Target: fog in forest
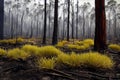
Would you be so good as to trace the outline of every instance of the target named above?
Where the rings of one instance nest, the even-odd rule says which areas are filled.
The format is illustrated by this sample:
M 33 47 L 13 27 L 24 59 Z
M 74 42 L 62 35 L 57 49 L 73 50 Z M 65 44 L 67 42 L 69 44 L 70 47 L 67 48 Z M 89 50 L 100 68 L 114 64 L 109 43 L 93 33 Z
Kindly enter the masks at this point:
M 43 33 L 44 21 L 44 0 L 5 0 L 4 5 L 5 5 L 4 12 L 5 10 L 4 21 L 4 37 L 7 38 L 13 38 L 18 37 L 31 38 L 33 37 L 38 38 L 42 38 Z M 94 38 L 95 22 L 95 13 L 94 0 L 85 0 L 83 1 L 81 0 L 77 2 L 77 0 L 71 0 L 70 3 L 70 22 L 69 24 L 70 28 L 70 32 L 69 34 L 71 38 L 72 33 L 72 28 L 73 30 L 75 39 L 76 38 L 82 39 L 87 38 Z M 120 7 L 119 0 L 111 2 L 108 1 L 110 0 L 106 0 L 106 9 L 105 7 L 106 12 L 106 16 L 107 34 L 107 39 L 111 40 L 116 38 L 119 39 L 120 39 Z M 61 39 L 65 39 L 67 35 L 67 19 L 68 17 L 67 4 L 66 0 L 59 0 L 58 17 L 58 38 Z M 47 13 L 46 15 L 47 19 L 46 24 L 47 22 L 47 38 L 52 39 L 54 20 L 54 0 L 47 0 Z M 91 2 L 86 2 L 89 1 Z

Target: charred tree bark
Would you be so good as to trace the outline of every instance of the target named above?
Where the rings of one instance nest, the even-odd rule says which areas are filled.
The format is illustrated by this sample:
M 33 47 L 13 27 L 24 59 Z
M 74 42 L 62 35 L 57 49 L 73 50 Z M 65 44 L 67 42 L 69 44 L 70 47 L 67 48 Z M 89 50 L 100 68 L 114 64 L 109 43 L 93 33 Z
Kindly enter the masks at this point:
M 72 39 L 74 39 L 74 6 L 72 4 Z
M 85 12 L 83 12 L 83 40 L 85 37 Z
M 117 40 L 117 20 L 116 15 L 116 11 L 114 9 L 115 14 L 114 19 L 114 39 Z
M 53 32 L 52 43 L 53 45 L 57 44 L 58 40 L 58 0 L 55 0 L 55 4 L 54 15 L 54 28 Z
M 96 51 L 105 50 L 106 48 L 106 21 L 105 8 L 105 0 L 95 0 L 95 10 L 96 14 L 95 12 L 96 19 L 96 23 L 95 34 L 95 38 L 94 42 L 95 42 L 94 46 L 94 50 Z
M 64 12 L 65 5 L 63 5 L 63 31 L 62 36 L 62 40 L 64 40 L 65 34 L 65 10 Z
M 78 39 L 78 21 L 79 17 L 78 19 L 79 15 L 77 14 L 79 13 L 78 9 L 79 11 L 78 7 L 79 9 L 78 3 L 79 5 L 79 1 L 77 0 L 77 6 L 76 19 L 76 39 Z
M 4 25 L 4 0 L 0 0 L 0 39 L 3 39 L 3 37 L 4 31 L 3 33 Z
M 50 32 L 51 32 L 50 28 L 51 30 L 51 8 L 52 2 L 50 2 L 49 9 L 49 25 L 48 30 L 49 28 L 48 33 L 49 40 L 51 37 Z
M 42 43 L 45 44 L 46 44 L 46 28 L 47 24 L 46 26 L 47 19 L 47 15 L 45 14 L 47 14 L 46 9 L 47 0 L 44 1 L 44 7 L 45 5 L 44 10 L 44 28 L 43 32 L 44 30 L 43 35 L 43 39 Z
M 36 32 L 36 38 L 38 38 L 39 32 L 39 17 L 38 15 L 37 21 Z
M 69 24 L 70 20 L 69 22 L 70 16 L 70 0 L 68 0 L 68 16 L 67 29 L 67 41 L 69 41 Z
M 33 21 L 31 21 L 31 26 L 30 30 L 31 34 L 30 32 L 30 38 L 34 37 L 33 36 Z
M 21 28 L 20 35 L 22 38 L 23 33 L 22 35 L 23 31 L 23 24 L 24 16 L 24 12 L 22 13 L 21 22 Z
M 13 12 L 11 15 L 12 20 L 11 18 L 12 21 L 11 22 L 11 38 L 14 38 L 14 23 Z

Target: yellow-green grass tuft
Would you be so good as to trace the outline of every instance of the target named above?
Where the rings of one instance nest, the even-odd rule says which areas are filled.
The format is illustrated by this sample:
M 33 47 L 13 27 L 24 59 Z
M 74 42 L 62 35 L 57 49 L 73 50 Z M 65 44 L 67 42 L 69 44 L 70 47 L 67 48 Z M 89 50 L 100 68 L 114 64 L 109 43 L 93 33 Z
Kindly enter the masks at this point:
M 40 68 L 44 68 L 53 69 L 55 66 L 59 68 L 60 67 L 65 67 L 63 66 L 70 67 L 79 67 L 83 66 L 84 67 L 88 67 L 102 69 L 112 69 L 114 65 L 114 64 L 113 60 L 109 57 L 105 55 L 101 54 L 97 52 L 90 52 L 81 54 L 77 54 L 73 52 L 69 54 L 62 53 L 60 54 L 56 57 L 49 58 L 43 57 L 38 59 L 37 62 L 37 63 Z
M 7 44 L 15 44 L 16 42 L 16 40 L 14 39 L 10 39 L 6 40 L 0 40 L 0 43 Z
M 38 46 L 30 45 L 27 44 L 25 45 L 21 48 L 23 50 L 27 53 L 32 56 L 37 56 L 38 55 L 39 47 Z
M 89 45 L 89 46 L 93 46 L 94 44 L 94 40 L 92 39 L 86 39 L 82 41 L 84 42 L 82 43 Z
M 60 66 L 67 65 L 65 66 L 76 67 L 80 67 L 81 66 L 81 62 L 79 58 L 79 54 L 77 54 L 73 52 L 70 54 L 62 54 L 58 55 L 57 59 L 55 60 L 57 60 L 57 64 Z
M 83 45 L 84 44 L 83 41 L 74 41 L 74 44 L 77 45 Z
M 19 37 L 18 39 L 17 37 L 17 42 L 19 43 L 23 43 L 25 40 L 23 38 Z
M 60 54 L 63 53 L 63 52 L 53 46 L 43 46 L 45 47 L 40 47 L 37 53 L 39 57 L 48 57 L 46 58 L 56 57 Z
M 16 49 L 8 50 L 7 57 L 17 60 L 19 59 L 26 60 L 30 55 L 24 51 L 19 49 L 20 48 L 14 48 Z
M 44 58 L 39 58 L 41 59 L 37 59 L 37 65 L 41 70 L 42 68 L 49 69 L 54 69 L 56 62 L 55 64 L 55 59 L 54 58 L 50 59 Z
M 80 45 L 70 44 L 66 46 L 70 49 L 71 49 L 84 50 L 88 49 L 89 47 L 90 46 L 86 44 L 82 45 Z
M 101 54 L 97 52 L 90 52 L 88 53 L 81 54 L 80 53 L 79 58 L 81 61 L 82 65 L 89 67 L 97 68 L 110 69 L 113 67 L 114 63 L 112 59 L 105 55 Z
M 114 63 L 112 59 L 105 55 L 95 52 L 90 52 L 88 53 L 78 54 L 74 53 L 68 54 L 62 54 L 58 55 L 57 60 L 57 64 L 61 66 L 62 65 L 67 65 L 73 67 L 78 67 L 82 66 L 87 67 L 97 68 L 106 69 L 111 69 L 113 67 Z
M 113 50 L 118 51 L 120 51 L 120 45 L 114 44 L 110 44 L 108 47 Z
M 59 42 L 56 44 L 56 47 L 64 47 L 66 43 L 67 44 L 69 42 L 64 40 Z
M 6 56 L 7 52 L 6 50 L 0 48 L 0 56 Z

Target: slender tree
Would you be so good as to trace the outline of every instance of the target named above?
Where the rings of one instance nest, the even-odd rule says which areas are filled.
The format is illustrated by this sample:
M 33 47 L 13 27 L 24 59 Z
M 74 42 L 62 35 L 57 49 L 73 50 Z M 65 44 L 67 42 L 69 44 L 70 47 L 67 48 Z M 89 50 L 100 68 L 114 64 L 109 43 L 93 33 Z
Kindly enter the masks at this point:
M 0 0 L 0 39 L 3 39 L 3 35 L 4 31 L 3 33 L 4 23 L 4 0 Z
M 46 30 L 47 26 L 46 28 L 47 24 L 46 26 L 47 18 L 47 13 L 46 8 L 47 0 L 45 0 L 44 3 L 44 28 L 43 32 L 44 30 L 43 35 L 43 39 L 42 43 L 45 44 L 46 44 Z
M 79 2 L 78 0 L 77 1 L 77 6 L 76 19 L 76 39 L 78 39 L 78 23 L 79 19 L 78 16 L 79 18 L 78 12 L 79 14 L 79 4 L 78 6 Z
M 21 38 L 23 34 L 22 35 L 23 31 L 23 25 L 24 15 L 24 11 L 22 14 L 21 21 L 21 25 L 20 34 Z
M 74 3 L 73 1 L 72 8 L 72 39 L 74 39 Z
M 85 30 L 86 26 L 86 20 L 85 16 L 86 18 L 85 13 L 86 12 L 88 7 L 88 3 L 85 3 L 82 8 L 83 8 L 83 34 L 82 32 L 83 36 L 83 40 L 85 37 L 85 31 L 86 29 Z
M 14 22 L 13 13 L 11 13 L 11 29 L 10 27 L 11 34 L 11 38 L 14 38 Z
M 69 22 L 70 16 L 70 0 L 66 0 L 68 1 L 68 16 L 67 29 L 67 41 L 69 41 L 69 26 L 70 20 Z
M 64 4 L 63 7 L 63 29 L 62 38 L 64 41 L 65 31 L 65 8 L 64 10 L 65 6 Z
M 49 28 L 48 33 L 49 40 L 51 38 L 50 35 L 51 29 L 50 31 L 51 25 L 51 13 L 52 9 L 51 11 L 52 2 L 50 0 L 49 9 L 49 23 L 48 30 Z
M 33 21 L 31 19 L 31 23 L 30 34 L 30 38 L 34 37 L 33 36 Z
M 105 0 L 95 0 L 95 9 L 96 23 L 95 34 L 95 38 L 94 43 L 95 41 L 94 50 L 98 51 L 103 50 L 105 50 L 106 46 L 106 21 L 105 8 Z
M 109 0 L 107 4 L 108 4 L 108 6 L 110 9 L 109 15 L 110 14 L 112 13 L 114 18 L 113 20 L 114 22 L 114 26 L 113 24 L 114 28 L 113 27 L 114 30 L 114 35 L 113 40 L 116 40 L 117 38 L 117 28 L 116 30 L 117 26 L 117 19 L 116 14 L 117 14 L 116 10 L 117 12 L 116 7 L 117 2 L 114 0 Z M 109 19 L 110 22 L 109 23 L 111 23 L 110 18 Z M 111 24 L 109 24 L 109 25 L 110 25 Z
M 57 36 L 58 38 L 58 0 L 55 0 L 55 4 L 54 15 L 54 28 L 53 32 L 52 43 L 53 45 L 57 44 L 58 40 Z

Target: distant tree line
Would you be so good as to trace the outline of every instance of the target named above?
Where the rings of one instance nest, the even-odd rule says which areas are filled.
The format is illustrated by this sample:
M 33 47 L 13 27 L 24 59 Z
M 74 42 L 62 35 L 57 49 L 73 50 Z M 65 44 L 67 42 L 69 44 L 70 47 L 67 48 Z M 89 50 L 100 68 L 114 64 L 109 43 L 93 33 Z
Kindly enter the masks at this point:
M 45 44 L 47 39 L 52 39 L 52 44 L 56 44 L 58 41 L 59 40 L 63 40 L 65 39 L 69 41 L 69 39 L 77 39 L 94 38 L 95 40 L 95 50 L 101 49 L 105 49 L 106 47 L 106 39 L 111 40 L 119 40 L 120 38 L 120 31 L 119 33 L 120 27 L 119 21 L 120 19 L 120 4 L 116 4 L 118 3 L 114 0 L 107 0 L 107 4 L 105 7 L 105 0 L 95 0 L 95 7 L 91 6 L 91 4 L 89 3 L 84 3 L 83 5 L 79 5 L 79 0 L 77 0 L 77 2 L 76 4 L 74 0 L 64 0 L 64 2 L 61 2 L 57 0 L 42 0 L 44 1 L 44 5 L 40 2 L 36 3 L 37 2 L 32 2 L 28 0 L 24 1 L 19 0 L 15 1 L 7 1 L 1 0 L 0 3 L 0 22 L 1 20 L 0 29 L 0 39 L 7 38 L 14 38 L 19 37 L 30 38 L 34 37 L 37 38 L 41 38 L 43 39 L 42 43 Z M 27 7 L 32 3 L 33 3 L 33 6 L 31 7 Z M 3 10 L 4 8 L 5 12 Z M 2 22 L 3 20 L 4 22 L 4 23 Z M 4 2 L 4 7 L 3 5 Z M 2 25 L 5 24 L 4 26 Z M 105 13 L 106 11 L 106 15 Z M 3 17 L 4 15 L 4 19 Z

